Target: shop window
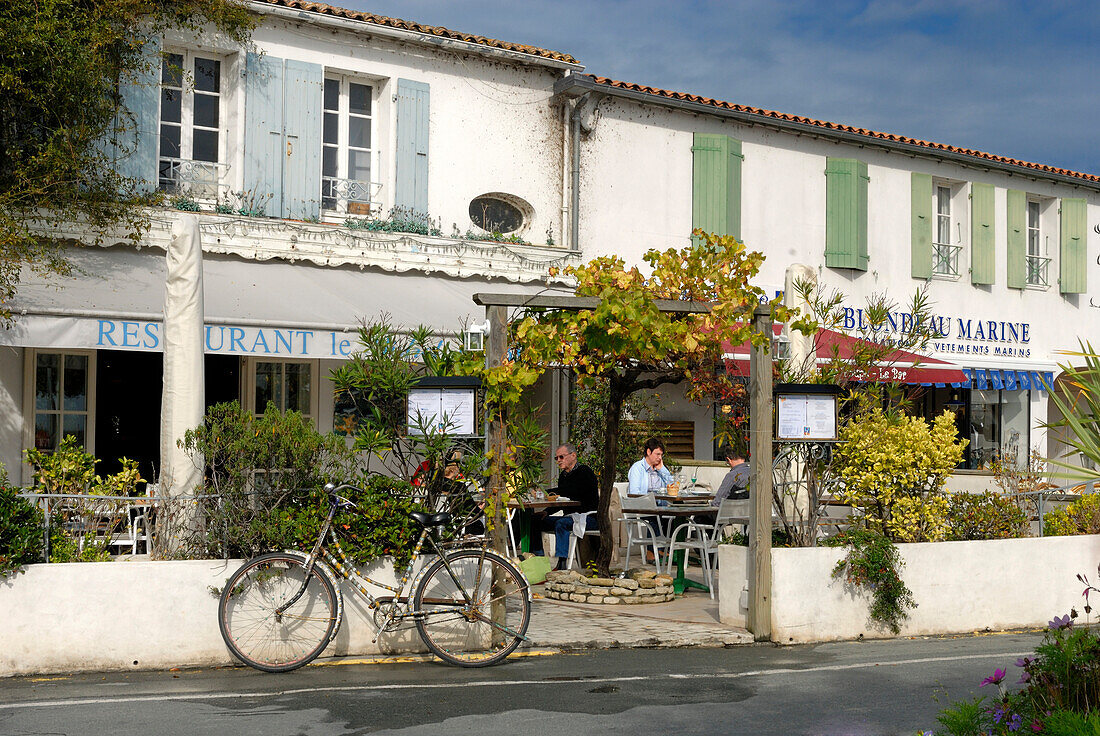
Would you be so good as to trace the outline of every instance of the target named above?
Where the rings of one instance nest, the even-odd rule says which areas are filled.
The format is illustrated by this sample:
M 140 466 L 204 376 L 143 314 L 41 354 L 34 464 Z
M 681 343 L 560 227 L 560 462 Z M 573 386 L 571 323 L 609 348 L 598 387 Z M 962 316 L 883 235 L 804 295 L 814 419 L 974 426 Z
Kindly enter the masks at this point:
M 29 351 L 33 369 L 27 372 L 34 384 L 28 394 L 33 397 L 33 422 L 28 423 L 33 429 L 33 446 L 40 451 L 51 452 L 57 449 L 62 438 L 70 435 L 89 452 L 94 452 L 92 423 L 94 416 L 90 388 L 94 383 L 94 362 L 89 353 L 51 352 Z
M 280 411 L 296 411 L 311 419 L 317 415 L 317 393 L 316 389 L 318 366 L 316 361 L 271 361 L 249 358 L 247 377 L 249 384 L 246 394 L 249 399 L 249 410 L 256 415 L 262 414 L 270 403 Z
M 955 413 L 959 439 L 969 440 L 960 469 L 988 470 L 998 454 L 1018 463 L 1026 463 L 1030 445 L 1030 394 L 1029 390 L 946 388 L 923 388 L 923 416 L 930 421 L 947 409 Z

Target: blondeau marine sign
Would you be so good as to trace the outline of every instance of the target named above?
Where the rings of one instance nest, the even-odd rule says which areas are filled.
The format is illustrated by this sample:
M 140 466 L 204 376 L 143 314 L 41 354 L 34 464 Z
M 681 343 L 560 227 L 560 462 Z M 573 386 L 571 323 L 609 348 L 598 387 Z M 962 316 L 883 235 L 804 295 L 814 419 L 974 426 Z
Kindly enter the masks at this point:
M 959 315 L 933 315 L 924 319 L 935 334 L 929 346 L 933 352 L 949 355 L 976 355 L 1021 358 L 1032 357 L 1031 342 L 1032 336 L 1030 323 L 998 320 L 989 320 Z M 874 329 L 867 323 L 863 308 L 845 307 L 842 325 L 844 330 L 871 329 L 888 333 L 903 334 L 910 332 L 914 326 L 914 316 L 907 312 L 890 312 L 885 323 Z

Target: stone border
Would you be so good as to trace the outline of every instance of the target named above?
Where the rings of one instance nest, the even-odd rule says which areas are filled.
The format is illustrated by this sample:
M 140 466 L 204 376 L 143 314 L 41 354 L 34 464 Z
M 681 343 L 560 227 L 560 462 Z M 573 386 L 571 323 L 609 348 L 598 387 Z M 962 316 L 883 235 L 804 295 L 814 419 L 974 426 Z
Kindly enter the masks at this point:
M 648 604 L 668 602 L 676 599 L 670 576 L 647 570 L 634 570 L 624 578 L 586 577 L 575 571 L 553 571 L 547 574 L 544 596 L 549 599 L 595 604 L 618 605 Z

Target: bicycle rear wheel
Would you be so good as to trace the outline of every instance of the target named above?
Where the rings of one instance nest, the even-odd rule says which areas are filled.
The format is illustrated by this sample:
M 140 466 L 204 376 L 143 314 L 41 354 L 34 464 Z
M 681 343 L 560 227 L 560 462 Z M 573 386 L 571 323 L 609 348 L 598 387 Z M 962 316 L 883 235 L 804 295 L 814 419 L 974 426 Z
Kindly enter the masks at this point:
M 414 598 L 417 628 L 424 642 L 435 655 L 447 662 L 464 667 L 488 666 L 503 660 L 519 645 L 528 627 L 530 615 L 530 597 L 528 582 L 517 568 L 496 554 L 470 549 L 449 553 L 446 558 L 450 571 L 442 558 L 429 567 L 418 585 Z
M 318 656 L 328 644 L 337 624 L 338 612 L 337 591 L 327 576 L 314 566 L 307 577 L 303 559 L 287 553 L 270 553 L 253 558 L 240 567 L 227 582 L 219 602 L 219 627 L 225 643 L 237 658 L 247 665 L 266 672 L 285 672 L 301 667 Z M 277 612 L 300 592 L 302 593 L 285 611 Z

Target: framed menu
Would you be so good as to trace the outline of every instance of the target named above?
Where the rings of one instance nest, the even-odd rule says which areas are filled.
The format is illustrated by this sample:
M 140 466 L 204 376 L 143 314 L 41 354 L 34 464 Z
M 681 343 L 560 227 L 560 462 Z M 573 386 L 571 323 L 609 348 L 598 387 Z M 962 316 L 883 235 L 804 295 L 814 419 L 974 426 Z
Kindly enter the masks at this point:
M 781 441 L 806 441 L 813 442 L 836 441 L 838 425 L 837 414 L 837 387 L 808 384 L 781 384 L 776 387 L 775 404 L 775 439 Z
M 407 430 L 410 435 L 421 435 L 424 429 L 430 427 L 436 432 L 453 435 L 472 436 L 477 434 L 476 399 L 477 379 L 423 379 L 417 386 L 409 390 L 407 405 Z

